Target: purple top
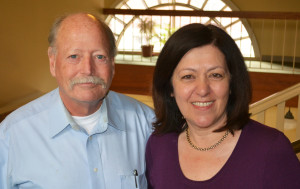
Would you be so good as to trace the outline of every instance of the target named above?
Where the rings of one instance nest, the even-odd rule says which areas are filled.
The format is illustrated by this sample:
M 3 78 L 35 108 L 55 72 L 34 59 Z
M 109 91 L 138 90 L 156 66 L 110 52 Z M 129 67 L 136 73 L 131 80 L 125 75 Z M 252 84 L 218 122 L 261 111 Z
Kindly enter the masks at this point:
M 295 154 L 288 139 L 280 132 L 273 128 L 268 127 L 257 122 L 251 120 L 243 129 L 237 144 L 234 150 L 228 160 L 218 173 L 210 179 L 205 181 L 192 181 L 185 177 L 180 168 L 178 154 L 178 134 L 172 133 L 158 136 L 153 134 L 148 141 L 146 151 L 146 157 L 147 169 L 146 174 L 148 181 L 148 188 L 163 189 L 188 189 L 211 188 L 250 189 L 271 188 L 300 189 L 300 163 Z

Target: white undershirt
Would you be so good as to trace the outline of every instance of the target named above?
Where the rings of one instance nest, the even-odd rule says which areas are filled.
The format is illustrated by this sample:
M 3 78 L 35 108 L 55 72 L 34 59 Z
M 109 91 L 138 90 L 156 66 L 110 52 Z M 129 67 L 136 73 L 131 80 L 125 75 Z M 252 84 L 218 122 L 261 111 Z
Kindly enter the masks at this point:
M 100 112 L 101 106 L 97 111 L 90 115 L 82 117 L 78 116 L 72 116 L 76 124 L 78 124 L 81 128 L 85 129 L 88 134 L 90 135 L 92 131 L 97 124 L 99 120 L 101 115 L 101 110 Z

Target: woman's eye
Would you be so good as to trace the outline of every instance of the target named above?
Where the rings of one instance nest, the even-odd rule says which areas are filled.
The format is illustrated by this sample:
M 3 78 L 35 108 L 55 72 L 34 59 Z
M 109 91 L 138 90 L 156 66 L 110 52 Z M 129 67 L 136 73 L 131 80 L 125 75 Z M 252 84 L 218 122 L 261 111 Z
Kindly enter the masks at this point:
M 213 73 L 212 72 L 211 77 L 217 79 L 225 77 L 222 75 L 224 74 L 217 73 Z
M 192 79 L 192 75 L 185 75 L 181 78 L 184 79 Z

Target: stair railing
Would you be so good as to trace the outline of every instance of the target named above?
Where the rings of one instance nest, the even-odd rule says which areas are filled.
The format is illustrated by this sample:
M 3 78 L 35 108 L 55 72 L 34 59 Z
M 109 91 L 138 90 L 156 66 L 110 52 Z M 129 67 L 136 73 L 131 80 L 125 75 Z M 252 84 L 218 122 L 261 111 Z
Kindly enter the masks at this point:
M 297 84 L 277 93 L 274 94 L 261 100 L 250 105 L 250 109 L 249 112 L 250 112 L 252 116 L 256 116 L 256 120 L 262 123 L 265 123 L 265 112 L 270 108 L 276 106 L 277 110 L 276 117 L 277 117 L 276 122 L 276 128 L 281 131 L 283 132 L 284 130 L 284 125 L 285 107 L 286 101 L 290 99 L 298 96 L 297 118 L 296 139 L 299 140 L 300 138 L 300 83 Z

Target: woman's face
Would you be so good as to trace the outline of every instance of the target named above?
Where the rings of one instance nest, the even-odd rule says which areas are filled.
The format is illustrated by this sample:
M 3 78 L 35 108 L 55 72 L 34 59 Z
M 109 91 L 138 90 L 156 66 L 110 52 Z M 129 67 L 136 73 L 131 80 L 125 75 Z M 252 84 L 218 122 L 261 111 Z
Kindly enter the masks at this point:
M 205 46 L 199 47 L 192 49 L 185 54 L 175 69 L 171 79 L 174 91 L 171 95 L 175 98 L 177 104 L 182 114 L 190 127 L 197 128 L 207 128 L 216 129 L 222 127 L 226 121 L 226 107 L 228 100 L 230 91 L 229 87 L 230 79 L 230 74 L 227 67 L 223 53 L 216 47 L 212 45 L 207 45 Z

